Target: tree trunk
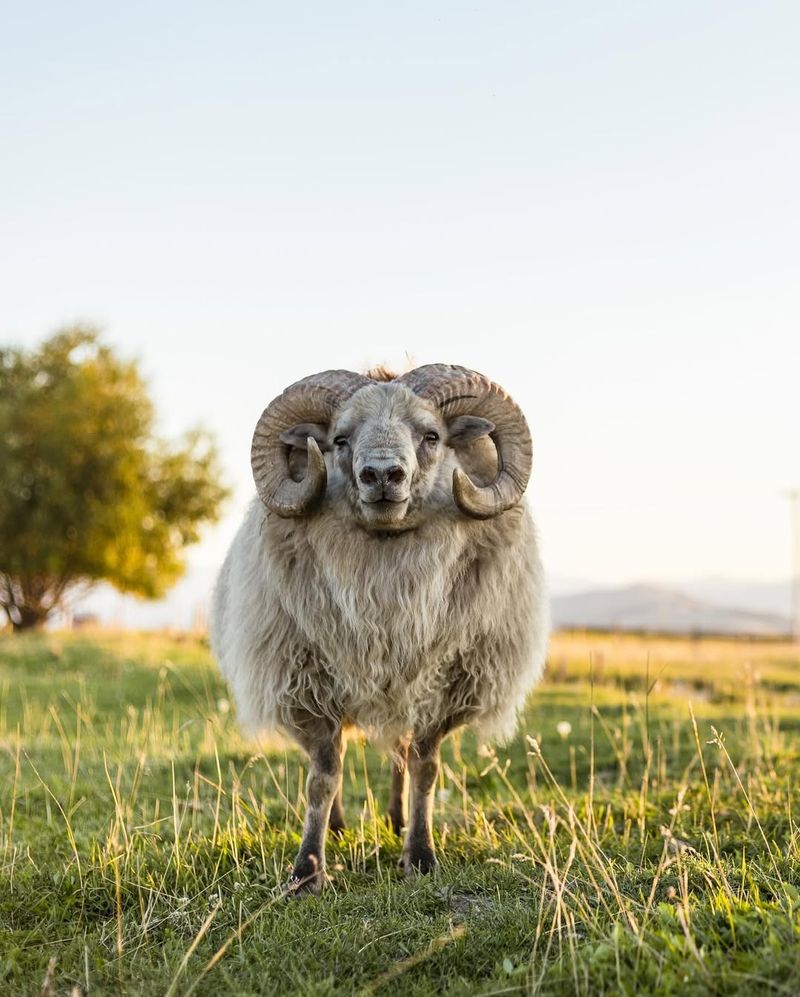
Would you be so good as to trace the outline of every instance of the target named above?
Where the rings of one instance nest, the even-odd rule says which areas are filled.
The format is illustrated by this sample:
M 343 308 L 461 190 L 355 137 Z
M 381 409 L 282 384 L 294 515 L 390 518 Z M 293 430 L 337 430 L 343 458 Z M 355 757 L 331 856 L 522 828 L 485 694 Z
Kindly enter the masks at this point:
M 33 609 L 25 607 L 9 614 L 11 619 L 13 631 L 16 633 L 31 630 L 42 629 L 49 615 L 48 611 L 40 609 Z
M 65 593 L 71 582 L 70 576 L 12 576 L 0 571 L 0 607 L 5 613 L 12 625 L 14 632 L 18 632 L 42 628 L 48 619 L 62 604 Z

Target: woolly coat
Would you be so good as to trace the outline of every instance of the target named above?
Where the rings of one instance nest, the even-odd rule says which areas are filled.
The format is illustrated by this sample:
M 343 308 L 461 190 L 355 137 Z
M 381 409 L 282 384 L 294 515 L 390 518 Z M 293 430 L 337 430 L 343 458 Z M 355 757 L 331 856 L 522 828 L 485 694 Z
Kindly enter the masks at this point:
M 514 730 L 517 713 L 543 669 L 548 631 L 548 604 L 533 522 L 524 502 L 490 520 L 466 518 L 454 508 L 412 530 L 389 537 L 371 534 L 360 528 L 334 503 L 303 519 L 284 519 L 269 513 L 257 498 L 251 505 L 220 572 L 212 607 L 212 647 L 235 696 L 242 724 L 254 731 L 283 727 L 297 708 L 340 724 L 356 726 L 381 743 L 392 744 L 410 730 L 420 737 L 441 727 L 443 721 L 476 725 L 485 738 L 507 738 Z

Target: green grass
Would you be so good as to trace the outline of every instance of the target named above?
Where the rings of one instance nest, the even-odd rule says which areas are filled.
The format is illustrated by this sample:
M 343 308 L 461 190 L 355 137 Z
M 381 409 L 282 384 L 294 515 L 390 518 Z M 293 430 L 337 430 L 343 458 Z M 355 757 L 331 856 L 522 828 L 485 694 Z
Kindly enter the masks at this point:
M 480 749 L 469 734 L 448 744 L 435 808 L 441 868 L 436 877 L 404 881 L 395 869 L 401 845 L 383 820 L 390 773 L 386 760 L 359 742 L 348 747 L 344 791 L 350 829 L 328 847 L 331 882 L 322 899 L 284 900 L 281 890 L 299 842 L 305 762 L 292 748 L 277 741 L 258 747 L 242 739 L 208 651 L 196 641 L 155 636 L 101 635 L 91 638 L 57 636 L 0 637 L 0 993 L 5 994 L 570 994 L 794 994 L 800 991 L 800 846 L 797 783 L 800 772 L 800 655 L 790 645 L 564 637 L 554 640 L 549 680 L 534 695 L 515 742 L 499 750 Z

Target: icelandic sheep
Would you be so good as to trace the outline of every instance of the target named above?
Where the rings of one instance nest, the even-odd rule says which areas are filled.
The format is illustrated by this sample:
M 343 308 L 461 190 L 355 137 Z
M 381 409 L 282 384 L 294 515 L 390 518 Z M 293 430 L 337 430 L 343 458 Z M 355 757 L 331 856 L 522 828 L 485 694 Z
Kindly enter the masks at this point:
M 405 771 L 410 775 L 409 812 L 401 863 L 407 873 L 432 871 L 436 863 L 431 827 L 432 802 L 442 738 L 461 725 L 477 726 L 485 737 L 507 737 L 513 732 L 519 707 L 542 673 L 548 626 L 547 601 L 533 523 L 523 498 L 532 463 L 531 437 L 523 413 L 503 389 L 481 374 L 456 366 L 435 363 L 394 378 L 336 370 L 305 377 L 272 401 L 259 419 L 252 442 L 251 463 L 258 494 L 229 550 L 215 589 L 212 616 L 212 647 L 234 694 L 242 722 L 251 729 L 282 728 L 310 757 L 303 839 L 289 885 L 296 892 L 320 893 L 325 877 L 325 836 L 344 827 L 341 786 L 345 731 L 354 727 L 394 751 L 389 819 L 398 833 L 405 825 Z

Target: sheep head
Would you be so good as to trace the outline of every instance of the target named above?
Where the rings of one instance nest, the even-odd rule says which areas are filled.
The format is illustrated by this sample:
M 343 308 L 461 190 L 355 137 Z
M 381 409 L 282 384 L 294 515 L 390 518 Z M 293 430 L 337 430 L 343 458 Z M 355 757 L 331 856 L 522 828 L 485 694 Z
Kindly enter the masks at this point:
M 457 366 L 434 364 L 417 368 L 398 378 L 382 382 L 348 371 L 328 371 L 305 378 L 289 387 L 267 407 L 256 426 L 251 453 L 252 470 L 260 498 L 269 509 L 286 518 L 309 515 L 326 495 L 346 501 L 361 526 L 385 532 L 413 528 L 429 511 L 454 503 L 465 515 L 482 520 L 500 514 L 520 501 L 530 475 L 532 456 L 531 436 L 523 413 L 504 390 L 483 375 Z M 478 484 L 463 471 L 453 454 L 484 437 L 490 437 L 496 448 L 496 474 L 490 483 Z M 298 451 L 307 457 L 301 477 L 289 458 Z

